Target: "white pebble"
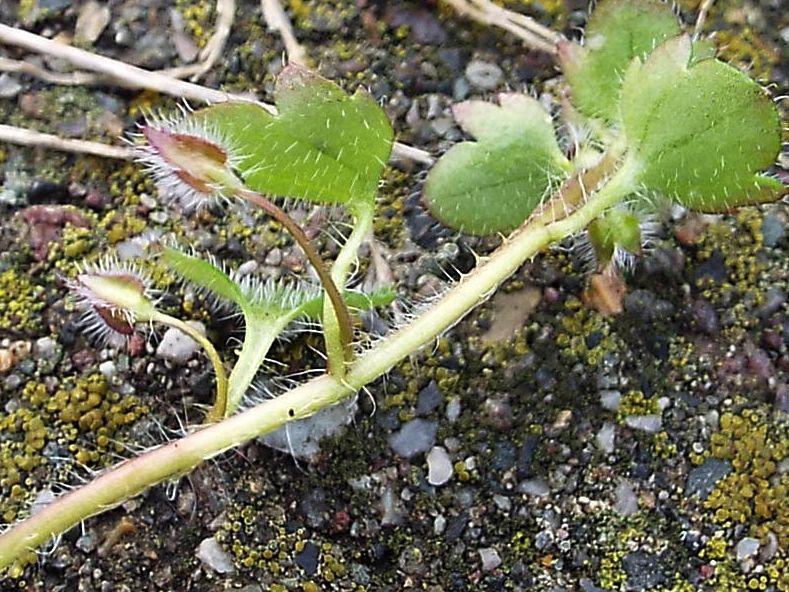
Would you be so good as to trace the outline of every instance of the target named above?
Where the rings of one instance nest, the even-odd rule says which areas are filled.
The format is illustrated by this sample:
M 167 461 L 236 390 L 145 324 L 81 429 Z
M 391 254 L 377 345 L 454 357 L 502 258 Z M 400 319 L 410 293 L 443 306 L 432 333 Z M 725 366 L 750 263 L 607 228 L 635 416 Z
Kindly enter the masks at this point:
M 235 569 L 231 558 L 222 548 L 219 543 L 214 537 L 203 539 L 199 546 L 196 555 L 205 566 L 220 574 L 232 573 Z
M 655 433 L 661 430 L 663 426 L 662 421 L 662 417 L 659 415 L 633 415 L 625 418 L 626 425 L 633 429 L 651 433 Z
M 174 328 L 170 328 L 164 333 L 163 337 L 156 350 L 156 356 L 160 358 L 175 364 L 185 364 L 200 348 L 199 344 L 190 337 L 179 330 Z M 205 328 L 203 324 L 198 321 L 190 321 L 187 323 L 196 329 L 201 333 L 205 335 Z
M 603 451 L 609 454 L 613 453 L 615 446 L 615 425 L 607 421 L 602 427 L 597 434 L 596 437 L 597 446 Z
M 478 550 L 481 562 L 482 572 L 489 572 L 494 570 L 501 565 L 502 561 L 496 549 L 491 547 L 489 548 L 483 548 Z
M 428 472 L 428 481 L 431 485 L 438 486 L 445 484 L 451 479 L 453 472 L 453 466 L 450 458 L 446 450 L 440 446 L 436 446 L 431 449 L 427 456 Z

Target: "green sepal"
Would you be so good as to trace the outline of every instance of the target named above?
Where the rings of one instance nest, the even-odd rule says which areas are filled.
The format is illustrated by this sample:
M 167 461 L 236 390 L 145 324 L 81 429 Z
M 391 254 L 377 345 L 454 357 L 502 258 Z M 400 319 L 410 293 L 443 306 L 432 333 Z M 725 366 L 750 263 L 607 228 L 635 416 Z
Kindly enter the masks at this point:
M 604 213 L 590 224 L 588 228 L 589 237 L 595 252 L 599 266 L 604 266 L 611 260 L 617 247 L 633 254 L 639 254 L 641 250 L 641 233 L 639 219 L 633 212 L 620 208 L 613 208 Z
M 243 310 L 247 309 L 251 304 L 240 288 L 227 274 L 214 264 L 197 256 L 189 255 L 175 248 L 165 247 L 161 254 L 162 259 L 167 266 L 190 283 L 209 292 L 216 297 L 234 304 Z
M 480 101 L 467 101 L 454 106 L 453 111 L 458 124 L 477 141 L 460 143 L 452 147 L 431 170 L 424 189 L 425 201 L 432 213 L 445 224 L 466 233 L 480 235 L 508 232 L 518 227 L 531 213 L 550 189 L 568 175 L 572 167 L 558 146 L 550 115 L 538 101 L 524 94 L 504 93 L 499 95 L 499 105 Z
M 377 307 L 386 306 L 392 303 L 396 297 L 397 293 L 393 288 L 387 287 L 368 293 L 352 290 L 345 290 L 343 293 L 343 298 L 349 308 L 353 310 L 366 310 Z M 324 298 L 322 294 L 304 303 L 298 310 L 298 316 L 306 317 L 314 320 L 318 320 L 322 319 Z
M 663 195 L 692 210 L 718 213 L 742 205 L 774 201 L 786 193 L 786 187 L 777 180 L 757 174 L 774 163 L 781 146 L 781 127 L 778 111 L 770 98 L 759 85 L 737 69 L 715 59 L 692 61 L 691 38 L 683 35 L 667 41 L 653 52 L 644 63 L 635 59 L 626 73 L 622 90 L 621 109 L 629 156 L 640 167 L 639 182 L 648 191 Z

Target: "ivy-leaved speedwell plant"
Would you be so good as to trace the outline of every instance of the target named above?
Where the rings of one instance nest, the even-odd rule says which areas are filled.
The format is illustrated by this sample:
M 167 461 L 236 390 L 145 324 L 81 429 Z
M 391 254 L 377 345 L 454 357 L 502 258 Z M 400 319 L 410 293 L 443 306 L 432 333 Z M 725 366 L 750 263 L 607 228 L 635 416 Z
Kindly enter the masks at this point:
M 353 320 L 350 310 L 388 303 L 392 292 L 365 296 L 349 288 L 349 275 L 362 241 L 371 232 L 377 187 L 394 138 L 390 124 L 377 104 L 363 92 L 348 97 L 338 86 L 294 65 L 284 70 L 276 86 L 277 115 L 253 103 L 215 105 L 175 119 L 150 121 L 143 129 L 141 155 L 161 184 L 185 199 L 242 199 L 258 205 L 280 222 L 302 248 L 320 279 L 320 289 L 238 277 L 219 264 L 169 246 L 163 249 L 162 260 L 186 280 L 238 308 L 245 321 L 245 338 L 223 394 L 224 361 L 204 337 L 202 342 L 217 371 L 217 400 L 209 418 L 214 423 L 115 467 L 83 487 L 65 495 L 0 536 L 0 567 L 24 564 L 39 545 L 83 520 L 161 481 L 182 475 L 204 460 L 292 421 L 304 418 L 351 395 L 453 325 L 531 257 L 553 243 L 586 230 L 601 268 L 640 250 L 642 213 L 665 201 L 708 213 L 778 199 L 787 188 L 762 172 L 772 164 L 780 149 L 781 131 L 777 110 L 764 90 L 739 71 L 715 59 L 710 46 L 684 35 L 669 7 L 656 0 L 602 0 L 589 22 L 584 45 L 566 42 L 558 50 L 570 93 L 561 111 L 574 139 L 570 145 L 557 138 L 551 115 L 540 102 L 525 94 L 501 93 L 496 102 L 468 101 L 454 107 L 457 123 L 473 138 L 450 149 L 429 172 L 424 199 L 437 218 L 464 233 L 508 235 L 505 241 L 422 314 L 358 354 L 352 346 Z M 306 316 L 322 323 L 327 359 L 327 373 L 242 412 L 235 412 L 272 343 L 291 321 Z M 86 266 L 72 283 L 91 319 L 127 336 L 137 322 L 183 323 L 159 313 L 147 285 L 132 267 Z M 300 227 L 270 199 L 282 197 L 345 207 L 353 220 L 353 228 L 330 267 L 319 255 Z

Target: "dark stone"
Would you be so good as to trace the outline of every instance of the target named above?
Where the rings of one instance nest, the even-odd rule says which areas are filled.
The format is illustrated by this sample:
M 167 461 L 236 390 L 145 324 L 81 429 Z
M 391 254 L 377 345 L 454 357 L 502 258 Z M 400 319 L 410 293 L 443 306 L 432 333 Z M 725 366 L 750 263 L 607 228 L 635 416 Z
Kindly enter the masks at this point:
M 467 513 L 463 512 L 449 521 L 445 533 L 445 537 L 448 542 L 456 541 L 464 533 L 469 521 L 469 516 Z
M 693 302 L 692 309 L 692 317 L 698 329 L 702 332 L 708 335 L 713 336 L 717 334 L 719 330 L 719 321 L 717 313 L 711 303 L 705 299 L 698 299 Z
M 435 380 L 431 380 L 427 386 L 420 390 L 417 401 L 416 410 L 416 414 L 420 416 L 424 416 L 429 414 L 438 408 L 441 404 L 443 400 L 442 393 Z
M 318 569 L 319 547 L 311 542 L 307 542 L 301 552 L 297 553 L 295 557 L 295 562 L 305 573 L 306 577 L 311 577 L 316 574 Z
M 770 248 L 775 247 L 779 244 L 786 234 L 786 230 L 785 225 L 781 219 L 777 216 L 772 214 L 766 214 L 763 220 L 761 230 L 763 237 L 763 245 Z
M 308 496 L 303 499 L 300 504 L 300 511 L 304 518 L 307 525 L 312 528 L 321 528 L 326 521 L 328 510 L 328 505 L 326 501 L 326 493 L 322 488 L 317 488 L 310 492 Z
M 67 347 L 73 346 L 78 337 L 83 333 L 77 320 L 68 318 L 57 333 L 57 339 L 60 344 Z
M 516 463 L 518 456 L 518 452 L 515 446 L 510 441 L 503 441 L 495 444 L 493 455 L 491 462 L 491 467 L 497 471 L 505 471 L 511 468 Z
M 541 440 L 537 435 L 532 434 L 526 436 L 520 450 L 517 461 L 517 471 L 519 479 L 526 479 L 531 478 L 534 474 L 532 465 Z
M 664 572 L 665 567 L 662 564 L 661 557 L 641 551 L 635 551 L 624 556 L 621 561 L 622 567 L 627 575 L 627 591 L 640 592 L 668 583 L 668 579 Z
M 215 393 L 214 389 L 213 374 L 209 371 L 198 373 L 190 377 L 189 382 L 189 389 L 198 403 L 211 403 Z
M 627 313 L 631 315 L 637 320 L 641 322 L 650 322 L 653 318 L 656 306 L 656 297 L 651 291 L 640 289 L 627 294 L 624 299 L 624 308 Z
M 386 18 L 390 26 L 396 28 L 404 25 L 409 27 L 410 36 L 413 41 L 419 44 L 430 45 L 441 45 L 446 41 L 447 36 L 446 32 L 439 21 L 435 16 L 433 12 L 426 10 L 395 5 L 391 10 L 387 12 Z
M 457 74 L 461 72 L 463 64 L 463 57 L 460 49 L 452 47 L 454 48 L 442 48 L 437 51 L 437 56 L 444 64 L 448 68 L 452 74 Z
M 597 347 L 601 342 L 603 338 L 603 333 L 600 331 L 594 331 L 588 335 L 585 340 L 587 348 L 591 350 Z
M 722 283 L 727 277 L 725 262 L 720 252 L 716 250 L 712 254 L 708 259 L 696 267 L 694 275 L 694 280 L 699 280 L 703 278 L 710 278 L 716 283 Z
M 733 470 L 730 461 L 712 458 L 707 458 L 702 465 L 694 468 L 689 472 L 685 489 L 685 497 L 697 496 L 702 500 L 706 499 L 715 487 L 718 481 L 728 475 Z
M 655 357 L 661 360 L 665 360 L 669 358 L 670 349 L 669 338 L 663 335 L 652 333 L 647 333 L 644 337 L 644 343 L 647 349 L 647 351 Z
M 27 194 L 27 200 L 31 205 L 44 204 L 58 204 L 68 201 L 69 195 L 68 187 L 63 185 L 44 180 L 37 179 L 32 182 Z
M 778 287 L 771 287 L 766 290 L 764 304 L 759 308 L 758 313 L 761 318 L 766 318 L 779 311 L 787 300 L 787 293 Z
M 777 388 L 774 403 L 774 407 L 775 411 L 786 413 L 789 413 L 789 385 L 785 384 L 779 384 Z

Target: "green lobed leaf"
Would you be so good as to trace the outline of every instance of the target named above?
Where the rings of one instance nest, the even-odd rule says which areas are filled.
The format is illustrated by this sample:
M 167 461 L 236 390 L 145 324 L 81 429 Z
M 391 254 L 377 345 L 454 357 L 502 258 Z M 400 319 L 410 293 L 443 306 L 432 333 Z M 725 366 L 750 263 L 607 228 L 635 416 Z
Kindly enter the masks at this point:
M 278 77 L 274 95 L 279 114 L 275 115 L 252 103 L 226 103 L 214 105 L 194 113 L 210 129 L 215 129 L 229 139 L 236 166 L 247 185 L 254 190 L 268 195 L 300 198 L 321 203 L 344 204 L 374 200 L 380 177 L 392 147 L 393 131 L 387 116 L 372 97 L 359 90 L 351 97 L 335 84 L 300 66 L 291 63 Z
M 429 172 L 424 191 L 426 204 L 434 215 L 444 223 L 463 232 L 480 235 L 511 231 L 520 225 L 531 213 L 554 183 L 569 173 L 571 165 L 558 147 L 550 115 L 538 101 L 526 95 L 513 93 L 499 94 L 499 105 L 480 101 L 469 101 L 457 104 L 453 109 L 456 120 L 465 131 L 476 138 L 477 142 L 463 142 L 452 147 Z
M 622 91 L 621 106 L 625 134 L 630 155 L 635 158 L 641 169 L 639 180 L 646 189 L 664 195 L 693 210 L 716 212 L 743 205 L 775 200 L 787 190 L 778 180 L 756 174 L 774 163 L 781 146 L 781 129 L 778 110 L 761 87 L 740 71 L 715 59 L 693 60 L 691 42 L 689 36 L 679 36 L 658 47 L 643 63 L 635 60 L 626 73 Z
M 222 270 L 210 262 L 195 256 L 189 255 L 175 248 L 165 247 L 162 253 L 162 259 L 171 269 L 188 281 L 222 299 L 235 304 L 244 310 L 251 304 L 239 286 Z
M 634 58 L 645 56 L 663 41 L 678 34 L 680 30 L 679 24 L 669 5 L 659 0 L 601 0 L 593 12 L 586 27 L 584 47 L 568 42 L 560 46 L 560 59 L 563 72 L 570 84 L 573 103 L 580 112 L 589 117 L 600 118 L 610 123 L 618 120 L 618 102 L 623 72 Z

